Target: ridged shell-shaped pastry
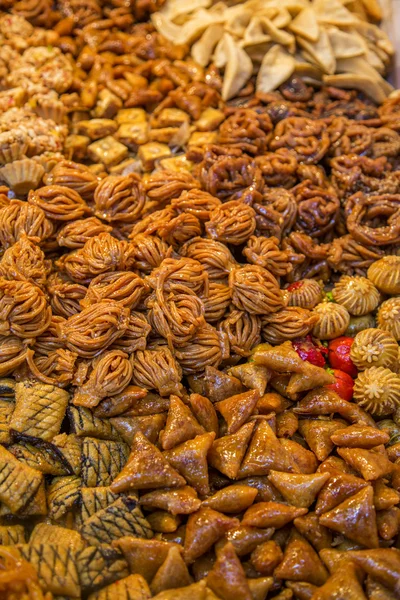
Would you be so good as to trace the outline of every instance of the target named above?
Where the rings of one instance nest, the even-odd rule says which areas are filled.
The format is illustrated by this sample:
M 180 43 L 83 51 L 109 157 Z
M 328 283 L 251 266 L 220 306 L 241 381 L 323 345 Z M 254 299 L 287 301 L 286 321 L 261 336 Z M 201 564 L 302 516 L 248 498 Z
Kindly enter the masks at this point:
M 314 279 L 303 279 L 290 285 L 287 291 L 288 293 L 288 305 L 309 309 L 314 308 L 322 299 L 322 291 L 320 285 Z
M 380 329 L 391 332 L 398 342 L 400 339 L 400 297 L 395 297 L 387 300 L 383 302 L 379 308 L 377 315 L 377 322 Z
M 359 370 L 364 370 L 372 366 L 392 368 L 398 359 L 398 345 L 393 335 L 387 331 L 371 328 L 361 332 L 356 335 L 350 351 L 350 356 L 353 362 Z
M 340 278 L 339 282 L 336 283 L 332 291 L 332 295 L 336 302 L 344 306 L 350 314 L 358 316 L 364 315 L 376 309 L 380 300 L 380 294 L 378 290 L 369 279 L 359 276 L 351 276 L 345 275 Z
M 262 328 L 263 338 L 268 342 L 277 345 L 289 340 L 306 336 L 311 330 L 320 317 L 306 309 L 298 307 L 287 307 L 277 312 L 262 318 Z
M 314 307 L 314 314 L 318 315 L 319 319 L 312 329 L 313 336 L 319 339 L 324 340 L 332 339 L 342 335 L 346 330 L 350 321 L 350 314 L 344 306 L 331 302 L 323 302 Z
M 400 256 L 392 255 L 388 255 L 375 262 L 369 267 L 367 275 L 369 280 L 383 293 L 391 295 L 396 295 L 400 294 Z
M 24 158 L 5 165 L 1 170 L 1 176 L 17 195 L 24 195 L 38 187 L 45 171 L 42 165 L 31 159 Z
M 391 414 L 400 406 L 400 376 L 389 369 L 382 367 L 372 367 L 360 373 L 355 381 L 354 388 L 354 400 L 364 409 L 375 416 L 383 416 Z

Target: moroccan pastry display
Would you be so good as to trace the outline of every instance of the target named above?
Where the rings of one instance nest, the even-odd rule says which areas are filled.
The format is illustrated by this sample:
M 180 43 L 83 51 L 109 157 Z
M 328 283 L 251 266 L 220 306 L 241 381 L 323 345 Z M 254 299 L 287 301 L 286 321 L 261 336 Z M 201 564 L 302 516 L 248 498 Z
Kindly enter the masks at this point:
M 228 8 L 199 1 L 187 12 L 181 3 L 139 0 L 126 7 L 125 2 L 0 0 L 0 297 L 0 597 L 9 600 L 266 600 L 329 600 L 341 589 L 345 599 L 398 598 L 400 591 L 400 98 L 383 79 L 391 49 L 377 25 L 379 5 L 370 0 L 330 4 L 324 19 L 318 1 L 268 2 L 260 18 L 260 3 L 250 1 Z M 222 28 L 219 59 L 252 33 L 263 35 L 260 71 L 226 94 L 231 67 L 196 58 L 196 52 Z M 347 90 L 348 67 L 316 76 L 317 47 L 327 38 L 339 64 L 356 65 L 375 58 L 373 85 Z M 161 18 L 187 33 L 200 14 L 204 21 L 196 35 L 175 45 L 149 23 L 151 13 L 157 28 Z M 289 56 L 295 63 L 280 82 L 269 73 L 271 54 Z M 309 22 L 321 38 L 310 39 L 291 54 L 292 37 L 297 44 Z M 353 42 L 347 57 L 337 55 L 348 35 Z M 259 88 L 260 72 L 272 89 Z M 212 30 L 210 15 L 223 15 Z

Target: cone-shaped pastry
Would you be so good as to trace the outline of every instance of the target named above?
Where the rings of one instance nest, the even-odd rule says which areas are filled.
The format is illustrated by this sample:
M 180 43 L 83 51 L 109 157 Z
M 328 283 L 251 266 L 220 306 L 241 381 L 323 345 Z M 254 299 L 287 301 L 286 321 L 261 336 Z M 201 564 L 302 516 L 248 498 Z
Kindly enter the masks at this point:
M 248 362 L 243 364 L 234 366 L 229 370 L 230 374 L 238 378 L 247 388 L 257 390 L 261 396 L 265 393 L 266 387 L 272 376 L 272 371 L 265 366 L 256 364 L 253 362 Z
M 328 573 L 314 549 L 300 534 L 294 533 L 289 541 L 287 545 L 281 562 L 274 572 L 275 577 L 297 581 L 303 581 L 318 585 L 324 584 L 328 577 Z
M 383 480 L 377 480 L 374 485 L 374 503 L 376 510 L 386 510 L 400 503 L 400 493 L 392 488 L 387 486 Z
M 365 425 L 352 425 L 346 428 L 336 430 L 331 436 L 331 439 L 334 444 L 340 446 L 344 446 L 354 448 L 362 448 L 369 449 L 382 444 L 386 444 L 390 438 L 389 434 L 386 432 L 373 427 L 369 427 Z
M 140 500 L 140 504 L 147 509 L 160 509 L 168 511 L 173 515 L 182 514 L 190 514 L 198 510 L 201 504 L 201 500 L 198 499 L 196 491 L 192 487 L 187 486 L 175 489 L 161 489 L 141 495 Z
M 135 436 L 132 444 L 131 453 L 127 463 L 122 470 L 117 476 L 111 485 L 111 490 L 118 493 L 120 492 L 135 489 L 155 489 L 165 487 L 180 487 L 186 484 L 185 480 L 176 470 L 171 467 L 161 453 L 154 445 L 150 443 L 142 433 L 138 432 Z
M 272 577 L 257 577 L 255 578 L 248 579 L 248 583 L 252 596 L 253 600 L 265 600 L 268 594 L 269 590 L 273 587 L 274 581 Z
M 346 564 L 341 565 L 329 578 L 324 585 L 317 590 L 312 597 L 315 600 L 331 600 L 337 596 L 339 589 L 341 594 L 340 596 L 341 600 L 366 600 L 366 597 L 363 591 L 362 585 L 358 579 L 356 569 L 354 565 L 351 561 L 347 561 Z
M 398 592 L 400 591 L 399 580 L 400 582 L 400 550 L 392 548 L 378 548 L 380 549 L 352 551 L 348 553 L 349 557 L 369 575 L 374 579 L 381 583 L 389 589 Z
M 393 467 L 392 463 L 388 459 L 386 451 L 382 445 L 372 450 L 367 450 L 359 448 L 338 448 L 337 451 L 340 456 L 354 469 L 360 473 L 365 480 L 372 481 L 388 475 L 392 472 Z
M 299 425 L 299 431 L 306 441 L 308 445 L 315 454 L 319 461 L 324 461 L 329 455 L 333 449 L 334 445 L 331 439 L 331 435 L 338 429 L 345 427 L 345 422 L 336 420 L 326 421 L 315 419 L 317 420 L 300 420 Z
M 191 579 L 186 565 L 182 557 L 180 550 L 175 546 L 171 546 L 165 560 L 156 573 L 151 583 L 150 587 L 151 591 L 154 595 L 164 590 L 174 588 L 184 587 L 191 584 Z
M 289 341 L 274 347 L 270 346 L 266 347 L 261 346 L 256 348 L 253 357 L 254 363 L 263 365 L 276 372 L 281 373 L 302 373 L 304 369 L 304 363 L 297 353 L 293 348 L 292 344 Z
M 217 559 L 212 570 L 209 573 L 207 577 L 207 585 L 223 600 L 230 600 L 234 598 L 238 600 L 252 600 L 252 595 L 246 579 L 245 573 L 238 557 L 235 552 L 233 545 L 229 541 L 217 550 Z
M 298 532 L 306 538 L 307 540 L 318 552 L 323 549 L 331 547 L 332 539 L 332 534 L 328 529 L 320 524 L 318 516 L 314 512 L 310 512 L 305 515 L 294 520 L 294 524 Z
M 377 523 L 378 531 L 380 538 L 387 541 L 391 540 L 395 538 L 399 532 L 400 523 L 399 521 L 400 513 L 400 509 L 397 507 L 392 507 L 391 509 L 379 511 L 377 514 Z
M 261 544 L 270 540 L 275 530 L 272 528 L 267 528 L 265 529 L 241 525 L 232 529 L 231 529 L 225 534 L 225 538 L 232 543 L 238 556 L 243 556 L 252 552 Z
M 224 513 L 239 513 L 247 509 L 254 501 L 258 493 L 258 489 L 245 485 L 236 484 L 234 485 L 228 486 L 218 491 L 212 496 L 203 501 L 202 505 Z
M 329 415 L 335 412 L 339 414 L 345 419 L 351 422 L 358 423 L 364 423 L 368 425 L 375 426 L 374 420 L 363 410 L 358 406 L 343 399 L 334 391 L 324 388 L 317 387 L 310 392 L 293 408 L 295 413 L 302 415 Z
M 210 400 L 204 396 L 195 393 L 190 395 L 189 400 L 191 409 L 197 420 L 204 429 L 209 432 L 214 431 L 217 437 L 219 430 L 218 417 L 214 407 Z
M 209 485 L 207 456 L 215 437 L 215 433 L 213 432 L 197 436 L 193 439 L 187 441 L 165 452 L 164 456 L 173 467 L 185 478 L 189 485 L 192 485 L 200 495 L 207 495 L 209 492 Z
M 252 414 L 259 399 L 261 394 L 256 390 L 251 390 L 226 399 L 215 404 L 215 408 L 221 413 L 227 423 L 228 427 L 227 433 L 230 434 L 235 433 L 248 419 Z
M 296 393 L 313 389 L 318 386 L 325 386 L 334 383 L 334 378 L 328 371 L 320 367 L 318 367 L 309 363 L 304 363 L 304 372 L 300 374 L 295 372 L 290 378 L 286 390 L 287 394 L 291 397 Z
M 161 445 L 164 450 L 168 450 L 179 444 L 193 438 L 197 435 L 200 435 L 205 432 L 204 428 L 200 425 L 189 408 L 182 402 L 178 396 L 172 395 L 170 399 L 170 405 L 166 425 L 164 430 L 160 436 Z
M 330 473 L 330 479 L 325 485 L 319 493 L 315 509 L 316 513 L 319 515 L 332 509 L 336 506 L 355 494 L 368 485 L 369 484 L 362 479 L 351 475 L 338 471 Z
M 305 582 L 297 582 L 287 581 L 286 584 L 289 590 L 290 590 L 294 593 L 294 597 L 298 600 L 311 600 L 311 599 L 318 588 L 312 584 Z
M 321 524 L 368 548 L 377 548 L 379 544 L 378 537 L 375 509 L 373 503 L 373 491 L 371 486 L 367 486 L 331 510 L 323 514 L 320 518 Z
M 113 546 L 121 550 L 128 564 L 130 573 L 137 573 L 141 575 L 150 583 L 157 571 L 164 562 L 172 545 L 178 549 L 182 550 L 179 545 L 155 539 L 147 540 L 142 538 L 130 537 L 123 537 L 113 542 Z
M 295 472 L 307 474 L 314 473 L 317 469 L 318 463 L 314 454 L 292 439 L 281 438 L 279 441 L 289 456 L 293 457 L 295 468 Z
M 228 517 L 217 511 L 207 508 L 200 508 L 199 512 L 190 515 L 186 527 L 186 532 L 184 546 L 184 557 L 187 564 L 191 563 L 206 552 L 230 529 L 239 525 L 238 519 Z
M 204 394 L 213 402 L 217 402 L 225 399 L 242 392 L 243 388 L 241 381 L 235 377 L 227 374 L 211 366 L 207 366 L 205 369 L 205 387 Z
M 166 421 L 166 416 L 164 412 L 160 414 L 156 414 L 141 416 L 137 416 L 121 415 L 116 417 L 112 417 L 109 421 L 117 431 L 125 442 L 131 445 L 133 441 L 135 434 L 139 432 L 143 433 L 148 440 L 152 443 L 156 443 L 160 433 Z
M 215 440 L 209 452 L 208 459 L 210 465 L 228 477 L 232 479 L 236 478 L 241 464 L 247 450 L 249 442 L 255 427 L 255 421 L 244 424 L 235 434 L 227 435 Z
M 272 470 L 269 475 L 269 479 L 282 495 L 289 504 L 299 507 L 308 508 L 314 501 L 318 493 L 329 478 L 331 474 L 327 473 L 301 474 L 286 473 Z
M 152 512 L 148 515 L 146 517 L 150 525 L 152 530 L 156 533 L 160 533 L 165 534 L 172 533 L 176 532 L 181 523 L 180 517 L 172 515 L 166 511 L 161 510 Z
M 282 560 L 283 555 L 280 547 L 275 541 L 271 540 L 258 546 L 251 554 L 250 561 L 253 567 L 260 573 L 264 575 L 272 575 L 274 570 Z
M 263 475 L 268 474 L 271 469 L 293 472 L 297 471 L 294 461 L 290 455 L 284 449 L 267 421 L 264 420 L 259 422 L 249 446 L 248 450 L 239 473 L 240 477 L 245 477 L 253 475 Z
M 242 525 L 258 527 L 270 527 L 279 528 L 289 523 L 294 519 L 307 513 L 307 509 L 303 508 L 298 508 L 281 503 L 271 502 L 260 502 L 250 507 L 243 516 Z
M 201 581 L 182 588 L 176 588 L 168 590 L 163 591 L 152 598 L 155 600 L 209 600 L 209 596 L 207 594 L 206 585 L 206 581 Z

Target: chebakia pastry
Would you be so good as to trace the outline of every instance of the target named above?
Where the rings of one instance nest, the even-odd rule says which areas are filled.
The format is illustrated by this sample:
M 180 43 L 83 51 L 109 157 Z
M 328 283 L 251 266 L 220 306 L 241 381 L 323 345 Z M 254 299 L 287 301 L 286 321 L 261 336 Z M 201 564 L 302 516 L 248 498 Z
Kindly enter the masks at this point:
M 374 0 L 348 2 L 291 0 L 234 4 L 138 0 L 128 5 L 117 0 L 96 1 L 0 0 L 0 203 L 0 598 L 7 600 L 329 600 L 341 593 L 344 599 L 372 600 L 400 597 L 400 254 L 400 101 L 384 78 L 393 49 L 378 26 L 381 6 Z

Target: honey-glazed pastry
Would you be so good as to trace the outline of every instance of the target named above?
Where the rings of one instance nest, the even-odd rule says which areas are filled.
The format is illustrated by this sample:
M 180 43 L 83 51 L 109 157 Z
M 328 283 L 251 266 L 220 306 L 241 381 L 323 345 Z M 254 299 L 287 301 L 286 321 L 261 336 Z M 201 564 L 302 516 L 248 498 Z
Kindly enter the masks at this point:
M 312 310 L 322 299 L 322 288 L 316 280 L 312 279 L 303 279 L 290 284 L 286 291 L 288 295 L 288 306 L 294 306 Z
M 397 341 L 400 341 L 400 297 L 393 297 L 383 302 L 380 306 L 377 313 L 377 323 L 380 329 L 390 332 L 394 336 Z
M 357 241 L 350 235 L 344 235 L 333 240 L 328 249 L 328 262 L 330 267 L 336 271 L 349 275 L 358 275 L 366 277 L 368 267 L 375 261 L 379 259 L 382 254 L 382 250 L 373 246 L 365 246 Z
M 94 192 L 95 212 L 96 216 L 110 223 L 117 221 L 123 223 L 133 223 L 140 217 L 145 203 L 145 191 L 140 177 L 134 173 L 118 176 L 111 175 L 105 178 L 99 183 Z
M 209 160 L 205 158 L 196 169 L 196 171 L 204 189 L 212 195 L 218 198 L 222 201 L 234 200 L 240 197 L 244 197 L 250 191 L 253 196 L 254 192 L 261 192 L 264 184 L 260 170 L 255 165 L 251 158 L 240 153 L 239 156 L 218 155 Z M 234 152 L 238 150 L 229 147 L 229 151 Z
M 28 196 L 28 203 L 32 205 L 37 206 L 43 210 L 48 218 L 57 221 L 72 221 L 75 219 L 83 217 L 86 214 L 90 213 L 90 209 L 80 195 L 72 189 L 57 185 L 52 185 L 39 188 L 35 191 L 31 190 Z
M 80 301 L 84 298 L 87 292 L 87 288 L 84 286 L 74 282 L 64 275 L 58 272 L 49 275 L 47 282 L 47 293 L 48 293 L 53 314 L 65 318 L 67 318 L 81 311 Z
M 245 242 L 253 234 L 256 227 L 255 211 L 252 207 L 239 200 L 234 200 L 225 203 L 213 210 L 210 214 L 210 219 L 205 225 L 207 232 L 212 239 L 229 244 L 239 245 Z
M 187 191 L 183 191 L 180 196 L 172 199 L 171 206 L 180 213 L 183 212 L 192 214 L 202 222 L 207 222 L 210 218 L 210 213 L 221 205 L 221 201 L 207 192 L 197 189 L 192 189 Z
M 59 246 L 63 246 L 72 249 L 77 249 L 82 248 L 89 239 L 97 236 L 102 233 L 111 233 L 112 227 L 105 224 L 95 217 L 87 217 L 89 218 L 75 220 L 67 223 L 58 230 L 57 235 L 57 242 Z
M 330 145 L 330 139 L 327 130 L 326 124 L 321 120 L 315 120 L 299 117 L 290 117 L 282 120 L 276 125 L 273 138 L 270 143 L 270 149 L 275 150 L 285 147 L 289 149 L 300 163 L 313 164 L 317 163 L 321 160 L 328 150 Z
M 155 332 L 166 339 L 171 350 L 175 347 L 182 346 L 191 340 L 195 335 L 200 326 L 205 325 L 204 314 L 204 307 L 200 298 L 193 294 L 185 293 L 176 293 L 168 295 L 160 294 L 150 296 L 146 301 L 146 306 L 148 309 L 148 320 Z
M 145 192 L 152 203 L 152 206 L 161 208 L 175 199 L 179 198 L 181 194 L 189 192 L 191 190 L 197 190 L 200 186 L 199 182 L 188 172 L 183 171 L 179 172 L 163 170 L 164 171 L 157 171 L 143 178 L 143 184 Z
M 263 316 L 262 319 L 262 335 L 265 340 L 271 344 L 278 345 L 286 341 L 301 337 L 305 337 L 312 329 L 319 319 L 318 315 L 306 309 L 298 307 L 286 307 L 272 314 Z
M 222 319 L 231 301 L 232 292 L 230 287 L 228 285 L 214 281 L 210 281 L 208 297 L 202 298 L 202 300 L 204 307 L 204 315 L 207 322 L 211 323 L 215 323 Z
M 350 197 L 346 202 L 345 206 L 346 224 L 348 230 L 355 240 L 365 245 L 386 246 L 390 244 L 398 244 L 400 240 L 400 195 L 387 193 L 375 194 L 366 195 L 360 191 Z
M 350 350 L 350 357 L 355 365 L 360 370 L 364 370 L 370 367 L 386 367 L 390 369 L 395 366 L 398 358 L 398 351 L 399 347 L 396 340 L 392 334 L 386 331 L 374 328 L 370 328 L 360 332 L 355 337 Z
M 392 255 L 388 255 L 376 261 L 369 267 L 367 275 L 370 280 L 381 292 L 390 295 L 400 295 L 400 256 Z
M 142 234 L 138 234 L 132 237 L 130 245 L 131 252 L 134 262 L 136 268 L 145 274 L 150 274 L 152 270 L 160 265 L 165 258 L 170 258 L 173 249 L 163 240 L 156 236 Z
M 86 166 L 80 163 L 64 160 L 62 160 L 56 164 L 52 170 L 43 177 L 43 180 L 46 185 L 57 185 L 70 188 L 77 192 L 86 202 L 92 202 L 94 193 L 99 183 L 99 178 Z
M 339 210 L 340 206 L 339 199 L 331 186 L 329 189 L 320 187 L 311 183 L 310 180 L 305 180 L 292 189 L 297 205 L 297 210 L 296 229 L 305 233 L 314 238 L 324 238 L 335 226 L 339 217 Z
M 380 302 L 381 297 L 379 292 L 370 280 L 364 277 L 343 275 L 340 279 L 339 282 L 335 283 L 332 294 L 335 301 L 346 308 L 350 314 L 357 316 L 363 316 L 375 310 Z
M 129 271 L 115 272 L 102 274 L 96 277 L 90 282 L 85 297 L 81 302 L 81 307 L 85 307 L 95 304 L 104 299 L 108 299 L 117 301 L 127 308 L 134 309 L 139 303 L 144 293 L 147 289 L 145 282 L 135 273 Z
M 137 385 L 150 390 L 157 390 L 161 396 L 168 396 L 172 394 L 180 394 L 181 390 L 181 383 L 180 383 L 182 372 L 179 364 L 166 346 L 152 350 L 136 351 L 130 358 L 133 370 L 133 382 Z
M 158 291 L 178 293 L 180 292 L 185 293 L 191 292 L 197 295 L 208 295 L 208 276 L 206 270 L 200 262 L 190 258 L 182 257 L 178 259 L 170 258 L 164 259 L 160 266 L 152 271 L 151 275 L 145 279 L 152 289 Z
M 384 416 L 391 414 L 400 406 L 400 375 L 393 373 L 390 369 L 381 366 L 377 367 L 371 367 L 359 373 L 354 385 L 354 400 L 360 406 L 368 412 L 377 417 Z
M 232 303 L 240 310 L 244 310 L 252 314 L 261 315 L 275 312 L 284 306 L 284 300 L 277 281 L 273 275 L 267 270 L 259 266 L 245 265 L 245 266 L 232 269 L 229 276 L 229 285 L 232 290 Z
M 123 335 L 114 342 L 110 348 L 123 351 L 130 355 L 138 350 L 146 350 L 147 338 L 151 331 L 151 326 L 148 322 L 144 314 L 136 311 L 131 311 L 127 327 Z
M 268 152 L 256 157 L 255 162 L 261 171 L 266 185 L 269 187 L 280 187 L 290 189 L 297 181 L 296 173 L 298 165 L 296 157 L 286 148 L 282 148 L 274 152 Z
M 256 213 L 257 232 L 267 237 L 274 236 L 281 240 L 287 235 L 292 228 L 296 220 L 297 214 L 297 206 L 295 198 L 291 191 L 283 188 L 264 188 L 261 198 L 255 200 L 252 205 Z
M 318 315 L 319 319 L 314 326 L 312 332 L 313 336 L 318 339 L 325 340 L 333 339 L 344 334 L 350 322 L 350 314 L 344 306 L 331 302 L 322 302 L 313 308 L 314 313 Z
M 187 241 L 202 234 L 202 227 L 198 218 L 193 214 L 184 212 L 166 222 L 163 222 L 157 229 L 157 234 L 174 248 L 178 249 Z
M 74 378 L 75 366 L 78 356 L 77 354 L 63 348 L 52 351 L 45 355 L 36 355 L 33 349 L 28 349 L 26 361 L 32 375 L 39 381 L 43 383 L 60 387 L 64 387 L 70 384 Z
M 45 295 L 39 287 L 26 281 L 8 281 L 0 277 L 0 334 L 5 335 L 13 334 L 23 338 L 31 338 L 39 336 L 46 330 L 50 323 L 51 319 L 51 308 L 48 306 Z
M 175 349 L 175 355 L 182 369 L 183 374 L 188 375 L 201 372 L 208 366 L 218 367 L 222 360 L 222 353 L 221 342 L 217 330 L 207 323 L 199 327 L 194 337 L 185 344 Z
M 261 319 L 257 316 L 246 312 L 233 309 L 224 320 L 218 324 L 218 330 L 222 337 L 226 337 L 228 349 L 236 355 L 245 357 L 250 355 L 253 348 L 261 342 Z
M 15 193 L 20 196 L 24 196 L 32 190 L 36 189 L 39 185 L 45 172 L 43 166 L 31 159 L 23 158 L 21 160 L 17 160 L 4 166 L 0 171 L 1 178 L 6 182 Z
M 230 271 L 235 264 L 235 260 L 232 255 L 228 247 L 222 243 L 211 239 L 196 237 L 186 243 L 180 250 L 181 255 L 195 260 L 201 263 L 206 271 L 210 280 L 222 280 L 228 276 Z
M 251 109 L 238 109 L 222 123 L 219 130 L 219 137 L 218 141 L 220 144 L 227 145 L 234 148 L 237 147 L 241 150 L 249 154 L 262 154 L 267 150 L 267 146 L 270 139 L 273 126 L 269 116 L 265 113 L 259 113 Z
M 32 206 L 25 202 L 18 200 L 11 200 L 8 205 L 0 209 L 0 241 L 4 248 L 8 248 L 18 241 L 24 233 L 29 237 L 39 238 L 41 244 L 50 237 L 54 230 L 52 223 L 47 219 L 43 210 L 38 207 Z
M 0 336 L 0 376 L 3 377 L 10 374 L 26 360 L 28 345 L 18 337 L 14 335 L 8 335 L 6 336 Z
M 42 288 L 45 286 L 47 276 L 51 268 L 49 261 L 45 261 L 45 256 L 43 252 L 36 242 L 39 242 L 38 238 L 29 238 L 24 234 L 22 234 L 19 241 L 5 251 L 0 261 L 0 275 L 6 279 L 13 280 L 28 281 Z
M 246 246 L 243 251 L 243 254 L 250 263 L 266 268 L 269 271 L 276 277 L 284 276 L 291 272 L 293 268 L 291 261 L 293 254 L 288 250 L 280 250 L 278 238 L 274 237 L 267 238 L 262 236 L 258 237 L 253 235 L 248 240 Z

